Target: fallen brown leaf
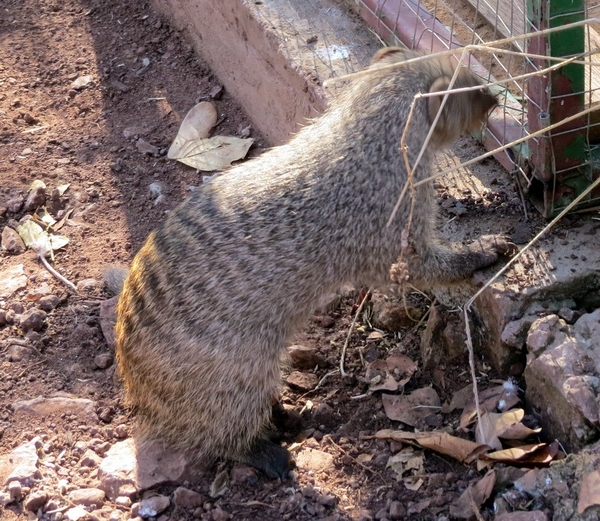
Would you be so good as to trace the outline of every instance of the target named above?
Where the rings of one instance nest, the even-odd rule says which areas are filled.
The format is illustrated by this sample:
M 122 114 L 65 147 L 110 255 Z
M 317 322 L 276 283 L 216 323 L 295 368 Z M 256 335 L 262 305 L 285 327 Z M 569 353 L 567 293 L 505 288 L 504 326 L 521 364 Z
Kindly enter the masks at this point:
M 496 474 L 495 470 L 490 470 L 486 475 L 473 486 L 469 486 L 461 495 L 450 508 L 450 512 L 453 517 L 464 519 L 470 518 L 476 514 L 475 508 L 480 508 L 490 496 L 496 481 Z
M 379 439 L 390 439 L 399 442 L 408 443 L 430 449 L 436 452 L 450 456 L 460 462 L 469 463 L 475 460 L 481 452 L 489 449 L 488 447 L 471 441 L 456 437 L 444 432 L 428 432 L 416 433 L 405 431 L 395 431 L 388 429 L 378 431 L 374 436 Z

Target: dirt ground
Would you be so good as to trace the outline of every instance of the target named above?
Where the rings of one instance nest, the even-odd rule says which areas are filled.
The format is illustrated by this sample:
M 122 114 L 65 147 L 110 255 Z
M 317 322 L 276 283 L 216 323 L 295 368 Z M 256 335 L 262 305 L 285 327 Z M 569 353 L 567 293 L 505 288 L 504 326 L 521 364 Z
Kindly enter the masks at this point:
M 41 507 L 37 512 L 43 519 L 59 521 L 70 504 L 57 481 L 67 479 L 67 491 L 97 487 L 97 468 L 81 466 L 84 449 L 103 446 L 102 452 L 134 431 L 134 421 L 122 405 L 122 391 L 99 320 L 100 302 L 106 298 L 101 271 L 109 265 L 127 265 L 150 231 L 203 180 L 201 173 L 166 158 L 166 152 L 186 112 L 200 100 L 212 100 L 220 117 L 214 133 L 240 136 L 251 123 L 179 33 L 145 3 L 113 0 L 4 0 L 0 22 L 0 228 L 13 225 L 35 211 L 24 204 L 32 182 L 42 180 L 46 186 L 48 212 L 59 219 L 72 210 L 60 231 L 70 242 L 55 253 L 54 267 L 80 290 L 77 296 L 42 267 L 31 251 L 16 253 L 0 252 L 1 271 L 23 265 L 26 285 L 0 303 L 0 456 L 38 436 L 47 464 L 34 488 L 44 489 L 53 500 L 54 509 Z M 333 463 L 321 471 L 299 468 L 288 482 L 270 481 L 251 472 L 249 479 L 232 480 L 226 493 L 214 499 L 209 495 L 217 469 L 184 485 L 207 498 L 199 508 L 168 507 L 158 519 L 403 519 L 447 519 L 451 506 L 468 485 L 481 477 L 475 469 L 430 452 L 424 452 L 423 483 L 410 491 L 387 462 L 402 444 L 371 438 L 378 429 L 399 427 L 386 417 L 379 394 L 369 393 L 363 365 L 397 351 L 418 361 L 422 323 L 407 323 L 393 333 L 374 330 L 364 318 L 359 321 L 348 350 L 345 379 L 334 373 L 356 304 L 356 292 L 349 291 L 337 306 L 312 317 L 295 341 L 317 351 L 319 364 L 312 373 L 321 384 L 317 390 L 285 387 L 284 403 L 301 413 L 307 427 L 305 445 L 333 455 Z M 443 182 L 439 184 L 446 229 L 465 237 L 500 231 L 530 236 L 541 224 L 537 218 L 522 224 L 522 201 L 500 167 L 491 161 L 480 167 L 491 187 L 481 198 L 471 188 L 451 195 Z M 99 421 L 93 422 L 65 412 L 32 417 L 16 414 L 14 402 L 60 393 L 94 401 Z M 446 364 L 431 372 L 417 370 L 405 392 L 432 384 L 444 402 L 470 381 L 464 364 Z M 89 518 L 118 520 L 131 518 L 131 505 L 104 500 Z M 0 514 L 5 520 L 36 516 L 20 502 L 12 502 Z M 437 413 L 428 418 L 429 426 L 457 430 L 456 417 Z M 43 307 L 43 322 L 25 331 L 19 318 Z M 484 360 L 477 360 L 483 388 L 496 376 Z M 424 315 L 431 301 L 413 294 L 410 303 Z M 477 145 L 465 140 L 458 148 L 458 155 L 472 156 Z M 251 129 L 255 142 L 249 156 L 258 155 L 267 144 Z M 162 485 L 157 491 L 171 497 L 175 486 Z M 91 75 L 86 86 L 74 85 L 75 80 Z M 528 508 L 550 509 L 549 505 L 535 503 Z M 483 516 L 491 517 L 490 505 L 484 506 Z

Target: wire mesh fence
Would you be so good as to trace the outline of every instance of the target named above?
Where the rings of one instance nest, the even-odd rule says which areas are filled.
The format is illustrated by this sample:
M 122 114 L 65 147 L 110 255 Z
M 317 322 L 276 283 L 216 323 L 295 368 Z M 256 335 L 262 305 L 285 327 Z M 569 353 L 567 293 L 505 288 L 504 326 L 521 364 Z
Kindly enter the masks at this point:
M 386 44 L 406 46 L 435 53 L 466 48 L 470 52 L 465 60 L 472 70 L 488 83 L 500 102 L 500 107 L 492 113 L 482 137 L 486 146 L 509 171 L 515 174 L 520 184 L 547 218 L 557 214 L 593 183 L 600 176 L 600 118 L 595 109 L 600 106 L 600 73 L 597 69 L 600 59 L 597 55 L 600 45 L 600 22 L 593 17 L 600 14 L 600 2 L 592 0 L 424 0 L 347 0 Z M 595 190 L 583 197 L 583 205 L 588 207 L 600 204 L 600 191 Z

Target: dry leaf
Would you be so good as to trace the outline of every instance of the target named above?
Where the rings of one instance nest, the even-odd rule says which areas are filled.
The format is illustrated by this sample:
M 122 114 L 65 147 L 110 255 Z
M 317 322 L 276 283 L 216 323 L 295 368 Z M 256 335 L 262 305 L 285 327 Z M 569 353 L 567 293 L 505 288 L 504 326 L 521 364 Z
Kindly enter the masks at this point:
M 382 332 L 378 331 L 372 331 L 367 337 L 366 341 L 377 341 L 383 339 L 385 335 Z
M 475 460 L 481 452 L 489 448 L 471 441 L 456 437 L 444 432 L 428 432 L 416 433 L 405 431 L 395 431 L 388 429 L 377 431 L 375 437 L 379 439 L 390 439 L 398 442 L 409 443 L 433 450 L 436 452 L 447 455 L 462 463 L 469 463 Z
M 168 151 L 167 157 L 170 159 L 176 159 L 186 154 L 181 151 L 187 148 L 190 142 L 201 140 L 208 138 L 210 131 L 217 122 L 218 116 L 216 109 L 213 104 L 206 102 L 201 102 L 193 107 L 187 114 L 180 126 L 178 133 Z
M 211 128 L 216 124 L 218 115 L 214 106 L 208 102 L 201 102 L 192 108 L 183 120 L 177 135 L 168 152 L 167 157 L 181 162 L 199 170 L 208 171 L 223 170 L 230 166 L 232 162 L 244 158 L 254 139 L 242 139 L 234 137 L 216 136 L 207 140 Z
M 219 470 L 215 476 L 214 480 L 211 484 L 209 494 L 211 498 L 216 498 L 221 496 L 228 490 L 229 484 L 229 473 L 227 468 Z
M 74 210 L 73 208 L 72 208 L 65 212 L 65 213 L 61 219 L 55 224 L 52 227 L 52 231 L 57 231 L 61 229 L 72 214 Z
M 414 469 L 422 471 L 423 461 L 422 455 L 416 454 L 412 447 L 407 447 L 389 458 L 385 468 L 390 468 L 401 477 L 406 472 Z
M 514 440 L 522 440 L 528 437 L 541 432 L 541 428 L 531 429 L 521 423 L 525 413 L 523 409 L 513 409 L 503 413 L 489 413 L 488 415 L 492 423 L 493 423 L 496 435 L 500 438 Z
M 558 452 L 558 443 L 554 442 L 550 444 L 545 443 L 526 445 L 502 450 L 486 454 L 482 454 L 480 457 L 483 461 L 500 462 L 516 466 L 546 466 L 554 459 Z
M 482 413 L 487 411 L 492 412 L 497 409 L 504 411 L 513 408 L 519 401 L 518 394 L 518 388 L 510 379 L 501 385 L 492 387 L 484 390 L 479 390 L 479 399 L 480 409 Z M 476 414 L 474 399 L 472 397 L 465 406 L 463 413 L 460 420 L 460 426 L 466 433 L 469 429 L 469 425 L 475 420 Z
M 43 225 L 47 228 L 53 226 L 57 221 L 50 215 L 45 207 L 41 207 L 33 215 L 33 219 L 37 221 Z
M 395 391 L 403 387 L 408 381 L 417 368 L 417 364 L 413 360 L 406 356 L 401 354 L 393 354 L 385 360 L 376 360 L 370 363 L 367 367 L 365 377 L 369 384 L 369 391 L 375 391 L 382 390 Z
M 23 240 L 26 246 L 29 248 L 42 236 L 46 234 L 41 227 L 33 220 L 27 220 L 22 224 L 17 227 L 17 231 L 20 236 Z
M 49 256 L 53 259 L 53 251 L 63 247 L 69 243 L 69 238 L 58 235 L 50 235 L 43 230 L 34 220 L 30 219 L 17 227 L 17 231 L 27 247 L 33 249 L 39 255 Z
M 489 413 L 485 413 L 481 415 L 481 422 L 475 429 L 475 437 L 477 442 L 481 444 L 486 445 L 495 450 L 502 450 L 502 444 L 498 438 L 494 422 Z
M 49 235 L 49 239 L 52 250 L 56 250 L 61 248 L 65 246 L 69 243 L 69 239 L 66 237 L 61 235 L 57 235 L 51 234 L 53 235 Z
M 403 478 L 403 483 L 405 487 L 409 490 L 414 491 L 418 491 L 424 483 L 423 479 L 417 476 L 410 476 Z
M 455 392 L 449 404 L 444 406 L 442 410 L 443 414 L 448 414 L 452 412 L 457 409 L 464 409 L 469 402 L 473 399 L 473 386 L 474 385 L 470 384 Z
M 584 476 L 581 483 L 581 486 L 577 508 L 578 514 L 583 514 L 585 510 L 591 506 L 600 505 L 600 471 L 596 470 Z
M 356 457 L 356 461 L 362 464 L 365 464 L 371 461 L 373 457 L 371 454 L 366 454 L 362 453 L 364 454 L 360 454 Z
M 408 425 L 415 427 L 421 424 L 429 416 L 439 411 L 441 405 L 439 397 L 436 391 L 432 387 L 427 387 L 416 390 L 408 395 L 398 395 L 382 394 L 382 400 L 387 417 L 393 420 L 400 421 Z
M 58 192 L 59 196 L 62 196 L 70 186 L 71 183 L 59 183 L 56 188 Z
M 469 486 L 461 495 L 450 508 L 450 512 L 453 517 L 468 519 L 475 515 L 474 507 L 480 507 L 490 496 L 493 490 L 494 485 L 496 481 L 496 471 L 490 470 L 486 475 L 473 486 Z
M 177 156 L 172 158 L 199 170 L 207 171 L 222 170 L 228 168 L 232 162 L 244 158 L 253 142 L 251 138 L 243 139 L 234 137 L 218 136 L 212 137 L 214 138 L 189 141 L 182 146 Z

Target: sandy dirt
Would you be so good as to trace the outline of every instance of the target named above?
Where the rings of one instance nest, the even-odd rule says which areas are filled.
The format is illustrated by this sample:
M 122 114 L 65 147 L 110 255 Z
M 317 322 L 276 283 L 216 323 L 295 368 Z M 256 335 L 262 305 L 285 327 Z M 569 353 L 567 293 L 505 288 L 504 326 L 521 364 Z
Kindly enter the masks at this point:
M 108 297 L 101 278 L 104 267 L 128 264 L 149 233 L 203 178 L 196 170 L 166 159 L 166 152 L 186 112 L 200 100 L 212 100 L 220 115 L 214 134 L 241 136 L 249 126 L 255 141 L 250 157 L 267 146 L 240 108 L 180 34 L 145 3 L 89 0 L 4 0 L 0 20 L 0 228 L 13 227 L 37 209 L 23 206 L 31 185 L 36 179 L 46 183 L 46 208 L 57 220 L 72 210 L 60 231 L 70 242 L 55 253 L 54 268 L 79 288 L 78 296 L 47 272 L 30 251 L 15 253 L 0 251 L 1 271 L 22 267 L 26 284 L 0 302 L 0 456 L 38 436 L 44 461 L 39 479 L 23 495 L 43 490 L 51 500 L 29 512 L 22 501 L 8 503 L 0 515 L 3 519 L 39 518 L 60 521 L 72 504 L 68 492 L 98 487 L 98 469 L 81 461 L 87 448 L 103 455 L 110 446 L 134 433 L 134 419 L 122 405 L 122 390 L 99 319 L 101 301 Z M 364 365 L 398 352 L 418 361 L 423 323 L 406 321 L 396 332 L 374 330 L 364 316 L 359 319 L 347 353 L 346 379 L 334 374 L 357 300 L 357 287 L 311 318 L 295 341 L 317 352 L 317 369 L 303 371 L 322 383 L 316 390 L 285 386 L 282 402 L 301 413 L 307 428 L 304 445 L 334 457 L 324 469 L 300 467 L 287 482 L 270 481 L 250 470 L 231 482 L 225 494 L 211 499 L 210 490 L 217 468 L 184 485 L 206 498 L 199 507 L 187 508 L 173 503 L 157 518 L 166 519 L 445 519 L 461 493 L 482 475 L 473 468 L 436 454 L 423 452 L 422 484 L 409 489 L 393 468 L 386 467 L 390 457 L 405 448 L 399 443 L 372 439 L 378 429 L 400 427 L 386 417 L 379 393 L 369 393 Z M 523 223 L 523 204 L 504 171 L 491 160 L 479 166 L 482 181 L 467 180 L 460 190 L 448 188 L 452 181 L 438 182 L 446 232 L 469 239 L 481 233 L 520 233 L 526 242 L 541 221 Z M 404 392 L 432 385 L 444 403 L 469 381 L 464 361 L 444 364 L 429 373 L 418 369 Z M 16 402 L 58 393 L 92 400 L 97 418 L 84 418 L 65 411 L 31 416 L 17 412 Z M 89 519 L 130 519 L 133 496 L 129 504 L 105 499 L 90 510 Z M 433 412 L 424 426 L 458 432 L 456 417 Z M 484 360 L 476 361 L 483 388 L 496 376 Z M 25 329 L 21 318 L 43 307 L 42 324 Z M 409 304 L 423 316 L 431 302 L 420 295 L 409 295 Z M 473 157 L 480 146 L 466 139 L 457 147 L 458 156 Z M 171 498 L 175 487 L 166 484 L 155 491 Z M 89 75 L 85 87 L 73 83 Z M 528 509 L 548 506 L 529 503 Z M 64 194 L 57 188 L 69 184 Z

